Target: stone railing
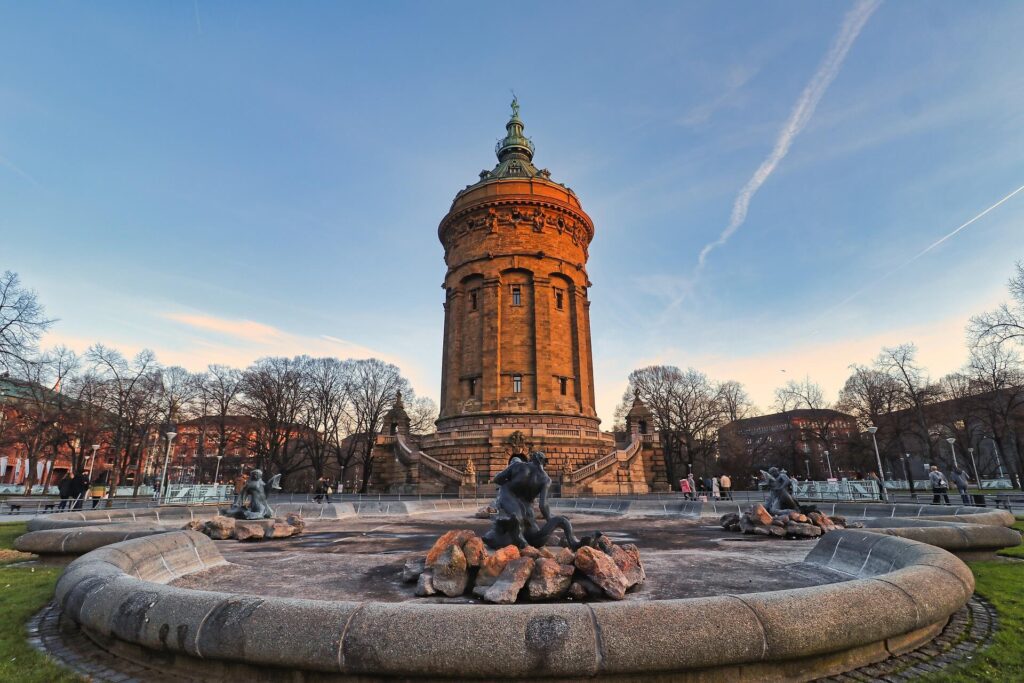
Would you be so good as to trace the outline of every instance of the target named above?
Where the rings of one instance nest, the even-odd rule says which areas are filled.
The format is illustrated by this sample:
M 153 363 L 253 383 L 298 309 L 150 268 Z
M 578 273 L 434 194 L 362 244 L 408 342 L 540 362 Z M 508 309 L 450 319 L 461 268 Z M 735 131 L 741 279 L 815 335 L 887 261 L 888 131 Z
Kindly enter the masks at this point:
M 642 444 L 640 439 L 634 438 L 626 449 L 613 451 L 609 454 L 566 474 L 565 479 L 567 483 L 574 485 L 592 477 L 611 466 L 617 463 L 630 461 L 639 451 Z
M 388 434 L 378 434 L 376 438 L 376 445 L 385 445 L 394 443 L 397 439 L 396 435 Z
M 459 469 L 441 462 L 420 450 L 414 449 L 405 442 L 401 435 L 396 435 L 395 442 L 395 451 L 400 461 L 407 465 L 417 462 L 434 472 L 460 483 L 464 481 L 466 477 L 465 473 Z
M 581 434 L 580 430 L 575 429 L 555 428 L 546 428 L 546 434 L 553 436 L 559 436 L 579 438 Z

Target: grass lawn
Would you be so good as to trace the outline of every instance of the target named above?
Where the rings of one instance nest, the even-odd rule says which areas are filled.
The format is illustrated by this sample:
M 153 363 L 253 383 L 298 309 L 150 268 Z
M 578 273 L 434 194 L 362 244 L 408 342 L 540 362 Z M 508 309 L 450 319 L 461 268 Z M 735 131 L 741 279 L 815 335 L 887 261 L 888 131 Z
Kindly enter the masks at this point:
M 21 683 L 75 683 L 86 680 L 52 663 L 48 658 L 38 652 L 26 642 L 25 623 L 50 600 L 61 569 L 11 566 L 0 566 L 0 677 L 0 681 L 17 681 Z M 24 523 L 0 524 L 0 565 L 5 565 L 25 559 L 25 555 L 11 550 L 13 539 L 26 531 Z

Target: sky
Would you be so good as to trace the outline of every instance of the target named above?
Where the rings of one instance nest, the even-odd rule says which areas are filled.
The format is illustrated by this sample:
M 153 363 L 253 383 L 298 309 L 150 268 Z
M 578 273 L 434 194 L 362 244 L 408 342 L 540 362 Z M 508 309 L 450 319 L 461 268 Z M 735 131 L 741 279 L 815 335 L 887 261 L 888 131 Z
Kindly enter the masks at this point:
M 1014 262 L 1024 258 L 1024 190 L 970 222 L 1024 185 L 1024 2 L 558 2 L 215 3 L 197 2 L 0 3 L 0 270 L 16 270 L 58 320 L 44 342 L 82 350 L 99 341 L 131 353 L 151 347 L 162 362 L 200 370 L 215 362 L 242 366 L 265 355 L 375 356 L 398 364 L 420 394 L 439 398 L 444 264 L 436 229 L 456 193 L 493 164 L 514 88 L 539 166 L 574 189 L 597 227 L 588 266 L 597 406 L 607 428 L 633 368 L 659 363 L 698 368 L 716 380 L 740 380 L 760 409 L 770 409 L 775 387 L 810 376 L 834 398 L 854 363 L 869 363 L 883 346 L 913 341 L 933 377 L 955 370 L 965 362 L 964 323 L 1004 299 Z

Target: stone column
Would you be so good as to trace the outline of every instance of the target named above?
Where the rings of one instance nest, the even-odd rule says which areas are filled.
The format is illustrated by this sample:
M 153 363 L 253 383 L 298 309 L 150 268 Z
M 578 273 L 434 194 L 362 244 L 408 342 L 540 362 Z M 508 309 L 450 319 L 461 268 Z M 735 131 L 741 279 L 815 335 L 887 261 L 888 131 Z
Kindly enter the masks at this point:
M 501 360 L 500 355 L 502 288 L 500 277 L 485 278 L 481 288 L 482 340 L 481 369 L 482 373 L 481 406 L 483 410 L 492 410 L 497 408 L 502 395 L 500 379 Z
M 444 358 L 446 362 L 445 375 L 445 393 L 444 409 L 446 415 L 458 415 L 462 392 L 461 382 L 462 362 L 462 325 L 464 314 L 464 299 L 461 287 L 454 287 L 450 290 L 446 306 L 446 329 L 447 333 Z
M 550 356 L 552 347 L 551 330 L 551 280 L 547 277 L 538 277 L 534 275 L 533 280 L 533 322 L 534 344 L 535 404 L 534 410 L 549 410 L 553 408 L 552 397 L 553 389 Z

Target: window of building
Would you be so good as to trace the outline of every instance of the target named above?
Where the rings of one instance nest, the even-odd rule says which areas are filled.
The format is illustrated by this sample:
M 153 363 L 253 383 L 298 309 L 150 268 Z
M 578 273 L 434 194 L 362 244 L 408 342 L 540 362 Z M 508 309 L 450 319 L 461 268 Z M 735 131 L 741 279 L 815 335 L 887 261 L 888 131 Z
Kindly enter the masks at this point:
M 513 380 L 513 393 L 522 393 L 522 376 L 517 374 L 518 375 L 513 375 L 512 382 Z
M 468 380 L 469 397 L 470 396 L 472 397 L 476 395 L 476 390 L 475 392 L 477 380 L 476 378 L 472 378 Z
M 512 306 L 519 306 L 522 304 L 521 297 L 521 287 L 517 285 L 511 286 Z
M 563 378 L 559 378 L 560 392 L 563 396 L 567 394 L 567 378 L 561 377 Z
M 470 293 L 470 300 L 471 310 L 475 311 L 478 310 L 478 291 L 473 289 Z
M 555 294 L 555 302 L 557 310 L 563 310 L 564 306 L 564 295 L 562 291 L 556 289 Z

